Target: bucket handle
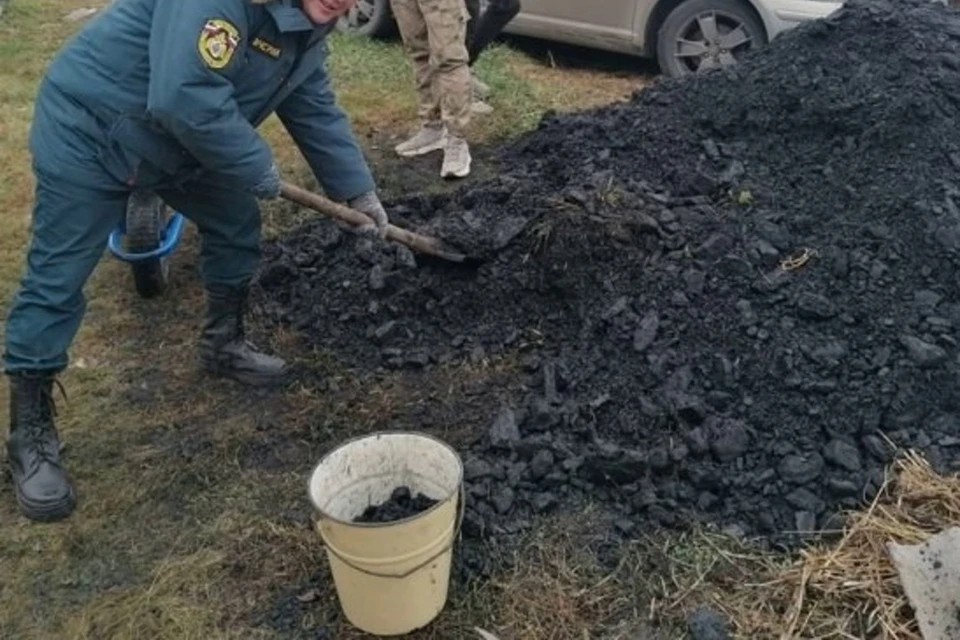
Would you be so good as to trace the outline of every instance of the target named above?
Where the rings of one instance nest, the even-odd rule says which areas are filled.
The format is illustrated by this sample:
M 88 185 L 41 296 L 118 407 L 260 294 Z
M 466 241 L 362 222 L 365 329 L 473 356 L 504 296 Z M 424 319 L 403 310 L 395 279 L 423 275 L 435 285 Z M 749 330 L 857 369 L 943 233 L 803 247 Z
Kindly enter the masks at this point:
M 400 574 L 392 574 L 380 573 L 357 566 L 342 553 L 324 539 L 324 545 L 328 551 L 344 564 L 356 571 L 375 577 L 385 578 L 404 579 L 424 568 L 451 549 L 460 535 L 465 514 L 465 484 L 461 482 L 458 492 L 459 496 L 459 508 L 457 518 L 454 525 L 454 530 L 451 541 L 430 557 L 412 568 Z M 419 551 L 408 555 L 416 556 Z

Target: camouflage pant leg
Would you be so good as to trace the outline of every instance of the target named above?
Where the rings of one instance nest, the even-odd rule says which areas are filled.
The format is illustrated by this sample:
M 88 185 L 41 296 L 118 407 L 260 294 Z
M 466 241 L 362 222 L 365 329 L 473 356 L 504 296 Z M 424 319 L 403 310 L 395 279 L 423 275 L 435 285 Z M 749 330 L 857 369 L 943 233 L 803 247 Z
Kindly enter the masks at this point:
M 464 0 L 419 0 L 427 26 L 429 36 L 430 60 L 435 73 L 433 83 L 435 95 L 439 96 L 442 118 L 453 135 L 462 136 L 470 120 L 471 92 L 471 82 L 466 41 L 466 28 L 469 17 Z
M 463 0 L 391 0 L 391 5 L 407 52 L 413 64 L 419 100 L 418 115 L 423 122 L 442 119 L 453 135 L 461 136 L 470 119 L 470 76 L 465 38 L 468 14 Z
M 433 90 L 433 71 L 430 64 L 430 50 L 427 24 L 421 11 L 419 0 L 391 0 L 391 6 L 406 52 L 412 63 L 419 103 L 418 116 L 423 123 L 441 120 L 440 103 Z

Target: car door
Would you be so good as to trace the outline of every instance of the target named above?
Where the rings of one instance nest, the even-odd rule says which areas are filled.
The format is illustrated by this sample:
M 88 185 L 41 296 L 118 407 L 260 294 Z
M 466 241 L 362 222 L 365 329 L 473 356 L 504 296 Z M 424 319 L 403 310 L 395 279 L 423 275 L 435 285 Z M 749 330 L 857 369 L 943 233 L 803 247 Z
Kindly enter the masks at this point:
M 631 51 L 634 47 L 634 22 L 638 0 L 522 0 L 522 11 L 515 19 L 516 25 L 514 31 L 537 37 L 606 49 Z

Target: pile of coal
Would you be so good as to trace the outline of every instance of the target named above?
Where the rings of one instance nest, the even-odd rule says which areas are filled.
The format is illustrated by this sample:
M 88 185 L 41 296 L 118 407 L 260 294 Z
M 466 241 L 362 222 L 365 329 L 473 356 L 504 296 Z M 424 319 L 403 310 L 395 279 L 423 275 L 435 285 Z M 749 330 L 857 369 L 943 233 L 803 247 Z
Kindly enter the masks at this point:
M 424 512 L 436 505 L 438 501 L 418 492 L 414 497 L 409 487 L 401 486 L 393 490 L 389 499 L 379 504 L 369 506 L 358 516 L 354 519 L 354 523 L 387 523 L 407 519 Z
M 514 378 L 523 392 L 507 399 L 496 387 L 484 392 L 489 411 L 465 453 L 468 506 L 464 531 L 475 536 L 505 535 L 524 529 L 534 516 L 592 501 L 609 506 L 619 530 L 709 522 L 733 532 L 775 537 L 834 526 L 837 510 L 860 505 L 878 491 L 895 447 L 917 449 L 939 469 L 960 469 L 960 286 L 960 13 L 924 0 L 854 0 L 827 19 L 800 26 L 782 35 L 735 68 L 653 86 L 621 104 L 572 115 L 551 115 L 533 132 L 503 150 L 499 177 L 444 195 L 417 194 L 389 204 L 396 221 L 459 241 L 488 258 L 478 270 L 427 262 L 400 246 L 372 244 L 318 219 L 265 247 L 265 265 L 259 279 L 259 307 L 268 321 L 292 327 L 362 375 L 397 371 L 413 376 L 438 365 L 504 357 L 518 363 Z

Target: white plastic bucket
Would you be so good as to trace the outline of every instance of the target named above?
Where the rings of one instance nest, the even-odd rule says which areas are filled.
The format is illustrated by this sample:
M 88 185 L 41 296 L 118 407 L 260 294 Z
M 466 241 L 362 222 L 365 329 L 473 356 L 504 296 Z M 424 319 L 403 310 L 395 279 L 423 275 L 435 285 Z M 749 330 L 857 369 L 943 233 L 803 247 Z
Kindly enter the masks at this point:
M 380 636 L 401 635 L 426 626 L 443 610 L 447 600 L 453 546 L 462 520 L 462 490 L 463 468 L 460 458 L 450 446 L 428 435 L 408 432 L 384 432 L 348 441 L 327 454 L 315 468 L 309 482 L 309 496 L 320 517 L 317 526 L 325 546 L 341 608 L 349 622 L 362 631 Z M 387 523 L 353 523 L 368 506 L 385 502 L 399 485 L 409 487 L 412 494 L 421 493 L 439 502 L 430 509 L 410 518 Z

